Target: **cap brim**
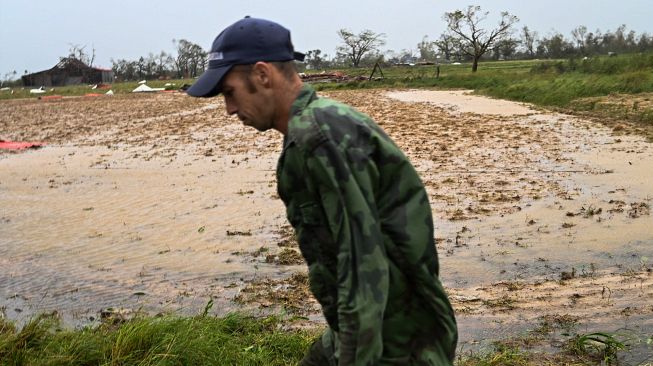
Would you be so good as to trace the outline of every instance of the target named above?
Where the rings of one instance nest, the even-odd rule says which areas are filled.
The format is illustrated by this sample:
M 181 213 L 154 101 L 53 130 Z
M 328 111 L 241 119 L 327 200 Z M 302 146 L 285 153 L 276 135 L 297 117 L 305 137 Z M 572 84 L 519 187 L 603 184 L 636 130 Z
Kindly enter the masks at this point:
M 199 77 L 197 81 L 190 86 L 186 91 L 187 94 L 196 97 L 210 97 L 218 95 L 221 92 L 220 85 L 223 78 L 233 65 L 229 65 L 213 69 L 208 69 Z

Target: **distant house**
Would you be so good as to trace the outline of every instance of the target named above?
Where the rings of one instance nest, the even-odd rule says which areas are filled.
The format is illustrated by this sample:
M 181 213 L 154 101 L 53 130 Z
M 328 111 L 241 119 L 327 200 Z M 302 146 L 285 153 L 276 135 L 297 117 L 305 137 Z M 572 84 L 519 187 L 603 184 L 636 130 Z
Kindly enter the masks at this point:
M 114 78 L 113 70 L 109 69 L 104 69 L 91 67 L 76 58 L 69 57 L 64 58 L 51 69 L 38 72 L 32 74 L 22 75 L 22 81 L 24 86 L 60 86 L 80 84 L 112 83 Z

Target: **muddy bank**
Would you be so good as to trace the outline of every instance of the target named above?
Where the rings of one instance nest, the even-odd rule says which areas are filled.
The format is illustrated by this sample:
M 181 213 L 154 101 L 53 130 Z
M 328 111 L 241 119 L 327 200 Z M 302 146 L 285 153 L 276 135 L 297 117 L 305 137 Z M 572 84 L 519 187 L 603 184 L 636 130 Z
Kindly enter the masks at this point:
M 241 308 L 270 310 L 280 303 L 319 322 L 320 316 L 314 301 L 307 301 L 301 274 L 305 269 L 283 250 L 295 248 L 285 223 L 283 204 L 277 198 L 274 171 L 282 137 L 274 132 L 259 134 L 241 126 L 237 120 L 224 117 L 222 101 L 195 99 L 179 94 L 53 100 L 48 102 L 27 100 L 0 102 L 0 139 L 48 141 L 47 148 L 19 153 L 1 153 L 0 164 L 0 305 L 9 317 L 21 320 L 41 310 L 59 310 L 71 323 L 85 323 L 108 307 L 196 314 L 213 296 L 217 315 Z M 460 92 L 350 91 L 328 93 L 372 115 L 406 152 L 426 183 L 433 208 L 442 279 L 451 294 L 461 327 L 462 346 L 536 327 L 544 316 L 570 316 L 588 329 L 611 330 L 637 323 L 643 333 L 652 329 L 653 310 L 650 306 L 653 232 L 650 208 L 653 189 L 653 150 L 640 138 L 613 135 L 612 131 L 573 117 L 532 110 L 526 106 L 465 95 Z

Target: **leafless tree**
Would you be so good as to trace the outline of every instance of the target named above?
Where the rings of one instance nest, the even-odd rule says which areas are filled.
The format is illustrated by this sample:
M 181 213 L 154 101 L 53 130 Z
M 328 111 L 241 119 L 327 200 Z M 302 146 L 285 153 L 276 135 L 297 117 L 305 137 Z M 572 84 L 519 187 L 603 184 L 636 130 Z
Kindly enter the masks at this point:
M 3 79 L 0 80 L 0 87 L 4 87 L 7 84 L 9 84 L 13 82 L 16 75 L 17 75 L 17 71 L 15 70 L 11 71 L 13 72 L 9 72 L 5 73 Z
M 585 44 L 587 31 L 587 27 L 586 27 L 582 25 L 574 29 L 573 29 L 571 33 L 574 40 L 581 54 L 585 54 Z
M 177 71 L 178 77 L 196 77 L 204 71 L 206 64 L 207 52 L 203 50 L 201 46 L 184 39 L 179 40 L 173 40 L 173 44 L 177 45 L 177 56 L 174 61 Z
M 480 6 L 468 6 L 465 11 L 459 10 L 444 13 L 443 19 L 447 22 L 448 30 L 452 36 L 457 37 L 460 41 L 462 51 L 467 54 L 473 59 L 472 72 L 477 72 L 479 59 L 499 41 L 510 35 L 511 27 L 520 20 L 515 16 L 507 12 L 502 12 L 500 21 L 496 28 L 488 30 L 480 25 L 486 19 L 489 12 L 483 12 Z
M 536 49 L 535 42 L 536 44 L 538 37 L 538 33 L 535 31 L 531 31 L 527 26 L 523 26 L 521 34 L 521 43 L 526 52 L 531 58 L 535 57 Z
M 94 47 L 93 47 L 90 55 L 85 50 L 87 46 L 85 45 L 82 46 L 77 44 L 69 44 L 69 53 L 68 57 L 76 59 L 91 67 L 93 66 L 96 51 Z

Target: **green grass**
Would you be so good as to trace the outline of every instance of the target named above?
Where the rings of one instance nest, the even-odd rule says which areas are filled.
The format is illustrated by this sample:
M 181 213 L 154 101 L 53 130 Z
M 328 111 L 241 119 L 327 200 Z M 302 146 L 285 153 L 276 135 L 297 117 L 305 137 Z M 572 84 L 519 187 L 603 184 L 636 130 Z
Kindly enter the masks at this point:
M 259 319 L 239 314 L 233 314 L 222 318 L 206 316 L 188 317 L 163 316 L 159 317 L 138 317 L 132 320 L 117 323 L 107 322 L 93 328 L 89 327 L 77 330 L 63 329 L 56 315 L 40 315 L 18 331 L 14 325 L 0 319 L 0 365 L 281 365 L 296 364 L 317 335 L 317 330 L 283 330 L 281 317 L 270 317 Z
M 546 365 L 550 366 L 565 365 L 612 365 L 619 364 L 619 352 L 628 352 L 628 347 L 624 341 L 619 340 L 617 335 L 603 332 L 599 332 L 584 334 L 567 334 L 567 338 L 563 343 L 562 347 L 554 346 L 557 351 L 552 352 L 549 335 L 556 329 L 572 329 L 574 325 L 565 324 L 566 319 L 558 319 L 556 324 L 550 324 L 546 321 L 538 328 L 521 337 L 515 337 L 495 342 L 487 349 L 459 356 L 456 366 L 541 366 Z M 631 336 L 630 341 L 636 343 L 637 339 Z
M 163 316 L 137 316 L 130 320 L 107 318 L 99 325 L 77 329 L 64 329 L 56 313 L 37 316 L 20 329 L 0 316 L 0 365 L 208 365 L 296 365 L 323 329 L 319 326 L 308 328 L 296 326 L 296 319 L 273 316 L 258 318 L 236 313 L 219 318 L 207 315 L 213 303 L 209 302 L 203 314 L 195 317 Z M 571 330 L 576 324 L 572 318 L 559 317 L 543 321 L 540 327 L 521 336 L 495 342 L 490 348 L 473 352 L 459 352 L 455 366 L 479 366 L 593 365 L 603 362 L 608 365 L 617 361 L 618 353 L 628 348 L 616 335 L 607 333 L 569 334 L 563 346 L 556 352 L 542 352 L 542 345 L 546 346 L 549 334 L 556 329 Z
M 626 55 L 585 60 L 523 61 L 495 61 L 482 63 L 477 73 L 471 73 L 468 64 L 456 65 L 447 64 L 440 67 L 440 78 L 435 79 L 435 66 L 393 67 L 384 69 L 385 80 L 342 83 L 325 83 L 316 85 L 321 90 L 381 87 L 432 87 L 446 89 L 472 89 L 481 94 L 506 99 L 531 103 L 541 106 L 567 107 L 574 99 L 597 96 L 605 96 L 616 93 L 634 94 L 653 91 L 653 54 L 645 55 Z M 370 68 L 339 70 L 350 75 L 370 75 Z
M 607 364 L 617 361 L 617 353 L 626 348 L 625 344 L 620 341 L 612 334 L 601 332 L 597 332 L 587 334 L 577 335 L 571 340 L 568 343 L 567 347 L 568 351 L 576 355 L 588 357 L 596 361 L 601 361 Z

